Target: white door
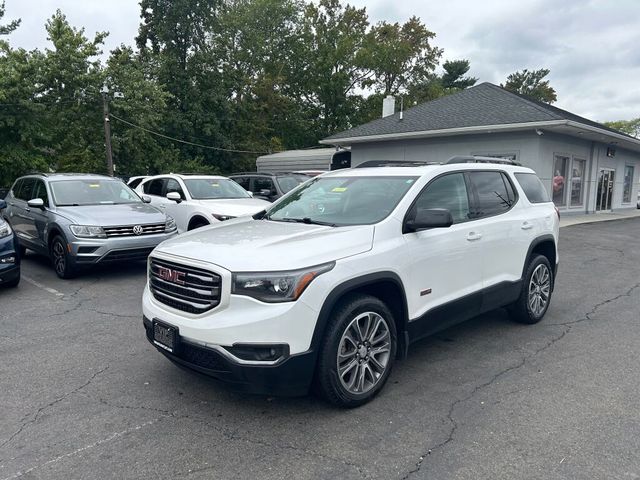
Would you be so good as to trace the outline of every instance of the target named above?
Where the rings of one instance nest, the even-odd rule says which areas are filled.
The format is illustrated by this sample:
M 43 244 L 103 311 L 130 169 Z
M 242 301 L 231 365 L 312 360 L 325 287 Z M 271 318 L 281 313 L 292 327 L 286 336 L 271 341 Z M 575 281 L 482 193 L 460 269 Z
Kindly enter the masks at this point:
M 482 257 L 479 247 L 482 237 L 477 227 L 477 223 L 470 218 L 470 205 L 464 173 L 452 173 L 436 178 L 419 194 L 412 209 L 446 208 L 452 213 L 454 224 L 448 228 L 437 228 L 404 234 L 405 246 L 402 252 L 404 267 L 408 273 L 408 283 L 406 290 L 410 318 L 414 319 L 420 317 L 434 308 L 473 293 L 482 290 Z

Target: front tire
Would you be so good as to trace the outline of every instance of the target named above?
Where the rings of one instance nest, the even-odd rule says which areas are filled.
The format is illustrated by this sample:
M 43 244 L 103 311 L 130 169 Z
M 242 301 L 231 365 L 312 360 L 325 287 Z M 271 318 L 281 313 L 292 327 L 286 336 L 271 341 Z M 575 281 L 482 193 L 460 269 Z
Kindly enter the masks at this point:
M 67 244 L 61 236 L 57 235 L 51 243 L 50 250 L 50 256 L 55 271 L 59 278 L 64 279 L 69 279 L 74 277 L 76 273 L 74 268 L 71 266 L 69 253 L 67 249 Z
M 518 300 L 511 305 L 509 309 L 512 319 L 520 323 L 529 324 L 538 323 L 544 316 L 548 309 L 550 302 L 554 284 L 553 270 L 548 259 L 542 255 L 537 255 L 531 259 L 525 274 L 521 292 Z
M 14 288 L 18 286 L 20 282 L 21 277 L 20 270 L 18 270 L 18 274 L 17 274 L 16 278 L 12 279 L 12 280 L 5 283 L 3 285 L 9 288 Z
M 383 387 L 390 375 L 396 354 L 397 344 L 397 336 L 394 318 L 385 303 L 375 297 L 367 295 L 353 295 L 342 301 L 334 310 L 321 346 L 316 374 L 316 386 L 321 396 L 334 405 L 351 408 L 365 404 L 376 396 Z

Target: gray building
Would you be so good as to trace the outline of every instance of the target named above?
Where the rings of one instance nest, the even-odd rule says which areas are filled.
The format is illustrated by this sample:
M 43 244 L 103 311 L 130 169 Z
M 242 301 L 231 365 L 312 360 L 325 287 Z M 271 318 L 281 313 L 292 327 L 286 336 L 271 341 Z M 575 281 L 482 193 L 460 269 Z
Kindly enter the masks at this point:
M 416 106 L 402 113 L 398 112 L 326 138 L 320 143 L 351 148 L 351 167 L 370 160 L 415 161 L 444 161 L 455 155 L 477 155 L 510 158 L 535 170 L 546 186 L 559 209 L 567 213 L 579 213 L 616 210 L 636 207 L 640 170 L 640 140 L 564 110 L 510 92 L 491 83 L 483 83 L 466 90 Z

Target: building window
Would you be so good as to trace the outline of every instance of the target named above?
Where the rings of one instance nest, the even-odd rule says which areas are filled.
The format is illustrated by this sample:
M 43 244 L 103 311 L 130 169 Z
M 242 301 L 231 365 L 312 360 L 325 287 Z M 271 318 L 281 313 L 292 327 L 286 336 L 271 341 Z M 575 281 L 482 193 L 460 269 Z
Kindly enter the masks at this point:
M 554 159 L 553 180 L 552 186 L 553 198 L 554 203 L 558 206 L 566 206 L 566 180 L 568 176 L 569 157 L 559 155 L 555 155 Z
M 631 198 L 633 181 L 634 173 L 634 167 L 630 166 L 625 166 L 625 170 L 623 188 L 623 203 L 631 203 Z
M 571 187 L 571 194 L 570 206 L 581 206 L 583 202 L 583 190 L 585 167 L 586 160 L 574 158 L 572 164 Z

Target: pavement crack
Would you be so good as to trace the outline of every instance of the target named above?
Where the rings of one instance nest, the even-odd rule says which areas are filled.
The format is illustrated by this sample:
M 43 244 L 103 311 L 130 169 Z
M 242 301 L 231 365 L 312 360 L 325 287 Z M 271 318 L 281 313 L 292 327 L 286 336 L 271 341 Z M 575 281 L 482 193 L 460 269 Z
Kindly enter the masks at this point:
M 79 386 L 43 406 L 39 407 L 34 413 L 30 413 L 26 415 L 20 420 L 21 426 L 4 441 L 0 444 L 0 448 L 4 448 L 6 446 L 22 433 L 27 427 L 37 422 L 38 419 L 43 412 L 49 408 L 61 402 L 67 398 L 79 392 L 92 383 L 94 379 L 109 369 L 109 364 L 107 366 L 91 375 L 89 379 Z

